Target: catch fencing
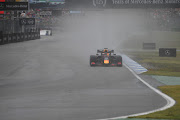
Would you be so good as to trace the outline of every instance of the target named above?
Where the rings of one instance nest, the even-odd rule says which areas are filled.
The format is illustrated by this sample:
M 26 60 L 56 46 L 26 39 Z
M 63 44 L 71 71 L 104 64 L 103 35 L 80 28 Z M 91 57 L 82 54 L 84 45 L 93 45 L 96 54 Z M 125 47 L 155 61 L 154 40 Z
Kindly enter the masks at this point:
M 36 27 L 38 26 L 32 25 L 27 25 L 29 26 L 21 25 L 19 23 L 19 19 L 15 19 L 17 20 L 0 20 L 0 45 L 2 45 L 10 43 L 21 42 L 25 41 L 32 40 L 40 39 L 40 28 Z

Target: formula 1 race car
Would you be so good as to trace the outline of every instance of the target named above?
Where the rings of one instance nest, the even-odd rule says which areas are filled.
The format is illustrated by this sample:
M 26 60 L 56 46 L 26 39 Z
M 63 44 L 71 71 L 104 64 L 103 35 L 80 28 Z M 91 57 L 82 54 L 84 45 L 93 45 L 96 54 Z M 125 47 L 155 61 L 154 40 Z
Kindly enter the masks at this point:
M 111 50 L 107 48 L 105 48 L 101 50 L 97 50 L 97 54 L 95 55 L 91 55 L 90 58 L 90 66 L 115 66 L 122 67 L 122 57 L 119 55 L 114 54 L 114 50 Z M 99 53 L 101 54 L 98 54 Z

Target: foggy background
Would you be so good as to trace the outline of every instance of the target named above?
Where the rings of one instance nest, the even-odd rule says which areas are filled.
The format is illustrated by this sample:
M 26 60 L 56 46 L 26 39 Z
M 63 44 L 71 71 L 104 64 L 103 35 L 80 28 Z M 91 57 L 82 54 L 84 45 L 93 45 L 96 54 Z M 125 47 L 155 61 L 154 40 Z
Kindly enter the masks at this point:
M 95 54 L 94 52 L 98 49 L 104 48 L 105 47 L 115 49 L 124 48 L 123 46 L 124 42 L 128 40 L 133 34 L 139 34 L 146 33 L 148 32 L 147 25 L 147 14 L 145 10 L 137 9 L 136 10 L 132 9 L 107 9 L 105 10 L 99 10 L 95 11 L 85 10 L 85 15 L 83 16 L 79 15 L 64 16 L 66 17 L 61 18 L 61 22 L 60 29 L 63 29 L 61 35 L 59 33 L 61 32 L 55 32 L 61 36 L 61 37 L 65 35 L 67 37 L 65 37 L 74 40 L 68 42 L 68 39 L 66 41 L 68 45 L 67 47 L 70 47 L 70 49 L 74 48 L 79 51 L 78 52 L 82 51 L 93 50 L 94 51 L 89 51 Z
M 39 40 L 18 43 L 1 47 L 1 57 L 3 58 L 0 63 L 1 67 L 1 97 L 1 108 L 0 115 L 2 119 L 23 119 L 32 118 L 38 120 L 42 119 L 47 120 L 51 119 L 72 120 L 90 120 L 96 118 L 106 118 L 120 116 L 137 113 L 144 111 L 154 110 L 155 108 L 159 108 L 165 105 L 166 103 L 161 96 L 159 96 L 142 83 L 125 67 L 107 67 L 109 68 L 99 67 L 95 68 L 89 66 L 89 56 L 96 54 L 97 49 L 106 48 L 115 49 L 115 52 L 121 49 L 142 49 L 142 42 L 154 42 L 153 33 L 150 26 L 152 26 L 146 10 L 136 9 L 109 9 L 107 10 L 83 10 L 86 15 L 79 15 L 63 16 L 59 17 L 59 22 L 53 30 L 53 36 L 44 36 Z
M 84 11 L 85 15 L 79 15 L 73 14 L 69 16 L 65 16 L 58 18 L 60 19 L 59 27 L 62 31 L 61 36 L 66 36 L 65 38 L 75 39 L 69 43 L 66 44 L 73 44 L 72 48 L 74 47 L 80 51 L 83 50 L 94 50 L 106 47 L 114 49 L 142 49 L 142 43 L 156 43 L 157 49 L 164 47 L 174 47 L 178 48 L 180 43 L 179 40 L 180 39 L 179 32 L 172 32 L 165 30 L 161 30 L 159 23 L 153 18 L 152 11 L 148 9 L 102 9 L 94 10 L 84 9 L 80 11 Z M 168 26 L 171 27 L 178 26 L 177 21 L 174 26 Z M 58 34 L 61 32 L 54 31 Z

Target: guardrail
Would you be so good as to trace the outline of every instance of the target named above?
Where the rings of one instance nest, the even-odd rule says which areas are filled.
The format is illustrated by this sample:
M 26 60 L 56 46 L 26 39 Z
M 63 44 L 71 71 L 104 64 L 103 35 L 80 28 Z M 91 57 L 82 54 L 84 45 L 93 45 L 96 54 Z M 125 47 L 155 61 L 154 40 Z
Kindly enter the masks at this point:
M 2 31 L 0 31 L 0 45 L 8 44 L 9 43 L 22 42 L 32 40 L 40 39 L 40 30 L 35 32 L 21 33 L 17 33 L 5 34 L 4 35 Z

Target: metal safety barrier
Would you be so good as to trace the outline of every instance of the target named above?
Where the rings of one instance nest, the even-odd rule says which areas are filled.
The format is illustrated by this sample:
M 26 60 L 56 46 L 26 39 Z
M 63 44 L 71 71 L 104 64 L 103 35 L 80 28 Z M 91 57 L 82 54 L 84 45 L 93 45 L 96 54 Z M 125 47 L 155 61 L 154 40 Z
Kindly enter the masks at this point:
M 10 43 L 21 42 L 25 41 L 32 40 L 40 39 L 40 31 L 39 30 L 34 32 L 21 33 L 17 33 L 7 34 L 3 34 L 2 30 L 1 32 L 0 30 L 0 45 L 2 45 Z

